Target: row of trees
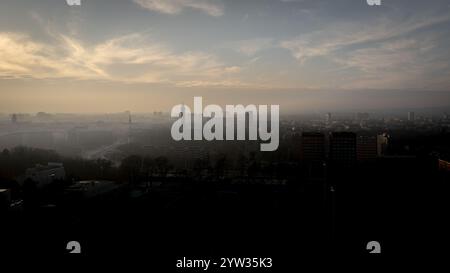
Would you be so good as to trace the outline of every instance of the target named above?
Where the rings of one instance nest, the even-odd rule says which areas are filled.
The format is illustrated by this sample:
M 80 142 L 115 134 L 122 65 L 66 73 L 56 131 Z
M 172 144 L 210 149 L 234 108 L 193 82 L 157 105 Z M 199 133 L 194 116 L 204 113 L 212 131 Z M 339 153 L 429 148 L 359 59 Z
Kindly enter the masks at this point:
M 194 160 L 188 169 L 178 170 L 172 165 L 168 158 L 162 156 L 156 157 L 132 155 L 124 158 L 117 167 L 111 161 L 104 159 L 89 160 L 81 158 L 70 158 L 61 156 L 53 151 L 23 147 L 17 147 L 10 150 L 5 149 L 0 154 L 0 180 L 3 184 L 7 181 L 12 181 L 20 175 L 25 173 L 26 169 L 33 167 L 37 164 L 45 165 L 49 162 L 62 162 L 65 168 L 68 184 L 72 181 L 96 179 L 101 180 L 121 181 L 135 183 L 148 180 L 149 177 L 165 177 L 170 171 L 179 172 L 196 177 L 206 174 L 210 176 L 222 177 L 226 175 L 229 170 L 241 176 L 257 176 L 280 177 L 293 175 L 297 170 L 288 164 L 278 163 L 277 164 L 269 163 L 265 160 L 257 153 L 251 153 L 248 155 L 240 154 L 235 158 L 231 158 L 225 153 L 217 155 L 212 159 L 208 156 L 204 158 Z
M 160 157 L 152 158 L 147 156 L 143 157 L 137 155 L 133 155 L 123 159 L 119 167 L 120 175 L 123 179 L 127 180 L 131 183 L 135 183 L 142 179 L 146 179 L 149 177 L 158 176 L 163 177 L 167 176 L 168 172 L 174 167 L 169 163 L 169 160 L 165 157 Z
M 37 149 L 26 147 L 19 146 L 12 149 L 11 150 L 5 149 L 0 153 L 0 180 L 11 180 L 19 175 L 24 173 L 26 169 L 36 165 L 51 162 L 57 162 L 61 160 L 61 158 L 58 154 L 53 151 L 47 150 Z

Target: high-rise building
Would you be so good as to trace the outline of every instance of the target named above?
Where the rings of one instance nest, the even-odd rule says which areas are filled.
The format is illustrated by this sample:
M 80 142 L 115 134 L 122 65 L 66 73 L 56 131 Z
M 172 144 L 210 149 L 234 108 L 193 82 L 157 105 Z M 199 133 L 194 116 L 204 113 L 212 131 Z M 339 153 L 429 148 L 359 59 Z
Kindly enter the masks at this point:
M 382 156 L 386 155 L 389 143 L 389 138 L 390 138 L 388 134 L 384 133 L 385 134 L 378 135 L 377 138 L 377 154 L 378 156 Z
M 412 121 L 411 122 L 415 120 L 415 113 L 413 112 L 408 112 L 408 121 Z
M 307 132 L 303 132 L 301 140 L 301 156 L 302 160 L 307 161 L 321 161 L 325 159 L 325 136 L 323 133 Z
M 335 132 L 331 133 L 330 142 L 330 157 L 331 161 L 335 164 L 342 165 L 346 166 L 355 164 L 356 159 L 356 134 L 351 132 Z
M 377 137 L 375 136 L 361 135 L 357 137 L 357 160 L 360 161 L 372 160 L 377 158 Z

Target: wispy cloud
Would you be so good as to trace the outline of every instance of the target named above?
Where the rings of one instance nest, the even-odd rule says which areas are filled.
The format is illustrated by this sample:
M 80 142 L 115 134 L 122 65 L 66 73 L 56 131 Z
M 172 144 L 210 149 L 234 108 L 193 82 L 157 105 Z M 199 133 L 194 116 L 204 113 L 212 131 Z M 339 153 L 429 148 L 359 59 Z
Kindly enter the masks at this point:
M 269 38 L 258 38 L 256 39 L 252 39 L 230 42 L 226 43 L 224 47 L 229 48 L 235 51 L 248 56 L 252 56 L 258 53 L 263 50 L 273 47 L 274 45 L 273 39 Z
M 422 39 L 400 39 L 381 43 L 376 47 L 355 49 L 354 51 L 341 54 L 333 58 L 334 62 L 340 66 L 340 69 L 347 69 L 353 71 L 346 78 L 340 86 L 344 88 L 366 88 L 368 87 L 381 89 L 386 88 L 409 88 L 413 87 L 417 89 L 438 89 L 444 86 L 450 86 L 450 79 L 444 80 L 444 76 L 439 74 L 449 69 L 450 56 L 438 54 L 432 50 L 437 46 L 438 42 L 432 37 L 419 37 Z
M 30 36 L 14 33 L 0 33 L 0 78 L 25 78 L 44 79 L 67 78 L 82 80 L 97 80 L 138 83 L 164 83 L 176 85 L 188 81 L 198 81 L 219 84 L 229 77 L 239 73 L 241 67 L 235 66 L 227 66 L 214 55 L 202 52 L 193 52 L 175 53 L 166 45 L 154 42 L 142 34 L 132 34 L 112 39 L 93 45 L 86 45 L 82 42 L 72 37 L 61 35 L 51 44 L 34 41 Z
M 388 39 L 394 39 L 417 30 L 431 26 L 440 23 L 446 22 L 450 20 L 450 15 L 444 16 L 435 16 L 416 18 L 412 18 L 400 22 L 397 20 L 389 18 L 381 18 L 375 22 L 368 22 L 365 24 L 357 24 L 350 22 L 337 23 L 327 28 L 300 36 L 293 39 L 282 41 L 280 47 L 290 50 L 294 57 L 302 63 L 311 57 L 325 56 L 332 53 L 350 46 L 367 44 L 381 42 Z
M 195 9 L 203 12 L 209 15 L 214 16 L 222 16 L 224 12 L 224 6 L 217 1 L 213 0 L 134 0 L 135 3 L 146 9 L 172 15 L 181 13 L 185 8 Z
M 320 57 L 322 61 L 327 63 L 328 67 L 315 73 L 320 78 L 327 78 L 327 81 L 321 82 L 323 88 L 337 88 L 360 89 L 370 88 L 381 89 L 397 88 L 436 89 L 444 89 L 450 87 L 450 82 L 442 72 L 449 69 L 450 54 L 446 50 L 438 49 L 446 40 L 446 33 L 435 31 L 421 31 L 441 23 L 446 23 L 450 21 L 450 15 L 443 16 L 431 16 L 411 17 L 406 20 L 399 20 L 391 17 L 381 18 L 375 22 L 367 22 L 360 24 L 349 22 L 340 22 L 319 31 L 311 32 L 292 39 L 280 42 L 280 47 L 289 50 L 294 58 L 298 61 L 301 67 L 305 68 Z

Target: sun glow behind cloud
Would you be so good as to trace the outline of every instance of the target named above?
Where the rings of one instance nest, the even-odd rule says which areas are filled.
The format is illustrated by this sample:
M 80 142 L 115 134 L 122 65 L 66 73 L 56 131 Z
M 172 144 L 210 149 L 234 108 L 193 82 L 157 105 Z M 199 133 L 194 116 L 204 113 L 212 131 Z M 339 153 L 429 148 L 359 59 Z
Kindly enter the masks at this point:
M 71 37 L 63 35 L 58 36 L 51 45 L 33 41 L 29 36 L 23 34 L 9 33 L 0 33 L 0 75 L 4 78 L 23 78 L 46 79 L 66 78 L 81 80 L 93 80 L 135 83 L 164 83 L 176 85 L 186 85 L 190 82 L 195 81 L 210 82 L 214 85 L 218 85 L 227 77 L 239 72 L 239 67 L 233 66 L 227 66 L 218 60 L 216 56 L 200 52 L 173 53 L 167 46 L 153 42 L 147 37 L 136 33 L 116 38 L 90 46 L 86 46 L 80 41 Z M 126 73 L 131 70 L 134 73 Z

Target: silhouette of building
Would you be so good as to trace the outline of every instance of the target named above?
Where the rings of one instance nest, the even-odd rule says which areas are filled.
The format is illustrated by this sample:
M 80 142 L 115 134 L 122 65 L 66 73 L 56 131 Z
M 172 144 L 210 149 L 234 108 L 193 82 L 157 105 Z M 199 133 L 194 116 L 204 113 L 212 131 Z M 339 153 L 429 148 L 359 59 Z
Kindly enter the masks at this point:
M 325 136 L 323 133 L 315 132 L 303 132 L 301 140 L 301 159 L 305 161 L 323 161 L 325 158 Z
M 390 137 L 388 134 L 384 133 L 385 134 L 378 135 L 377 138 L 377 155 L 380 156 L 384 156 L 387 154 L 389 142 Z
M 31 122 L 32 118 L 30 114 L 16 113 L 12 113 L 10 117 L 11 117 L 11 121 L 13 124 L 22 123 L 27 123 Z
M 47 121 L 53 118 L 53 115 L 43 112 L 39 112 L 36 114 L 36 118 L 39 120 L 43 121 Z
M 408 121 L 412 122 L 415 121 L 415 113 L 413 112 L 408 112 Z
M 9 189 L 1 189 L 0 187 L 0 211 L 3 211 L 8 209 L 11 203 L 11 190 Z
M 18 120 L 17 114 L 12 114 L 11 117 L 11 121 L 13 124 L 17 124 Z
M 39 164 L 32 168 L 28 168 L 25 173 L 25 174 L 18 177 L 19 184 L 23 184 L 26 180 L 30 180 L 34 182 L 37 188 L 41 188 L 51 184 L 52 183 L 59 180 L 65 180 L 66 174 L 65 169 L 62 163 L 48 163 L 48 165 L 41 165 Z
M 448 160 L 442 159 L 438 159 L 438 168 L 441 172 L 442 171 L 450 172 L 450 161 Z
M 378 155 L 377 150 L 377 136 L 373 136 L 361 135 L 357 137 L 357 160 L 359 161 L 363 161 L 376 159 Z
M 131 114 L 132 113 L 128 112 L 128 128 L 127 143 L 130 144 L 131 142 L 131 137 L 132 123 L 132 119 Z
M 331 113 L 327 113 L 325 117 L 325 120 L 326 124 L 330 124 L 332 121 L 332 117 Z
M 351 132 L 332 132 L 330 138 L 330 159 L 334 164 L 346 166 L 350 166 L 354 164 L 357 158 L 356 153 L 356 134 Z
M 66 194 L 70 195 L 73 199 L 74 197 L 83 198 L 88 198 L 86 199 L 98 197 L 105 195 L 110 194 L 120 189 L 120 185 L 112 181 L 88 180 L 84 181 L 77 181 L 66 190 Z

